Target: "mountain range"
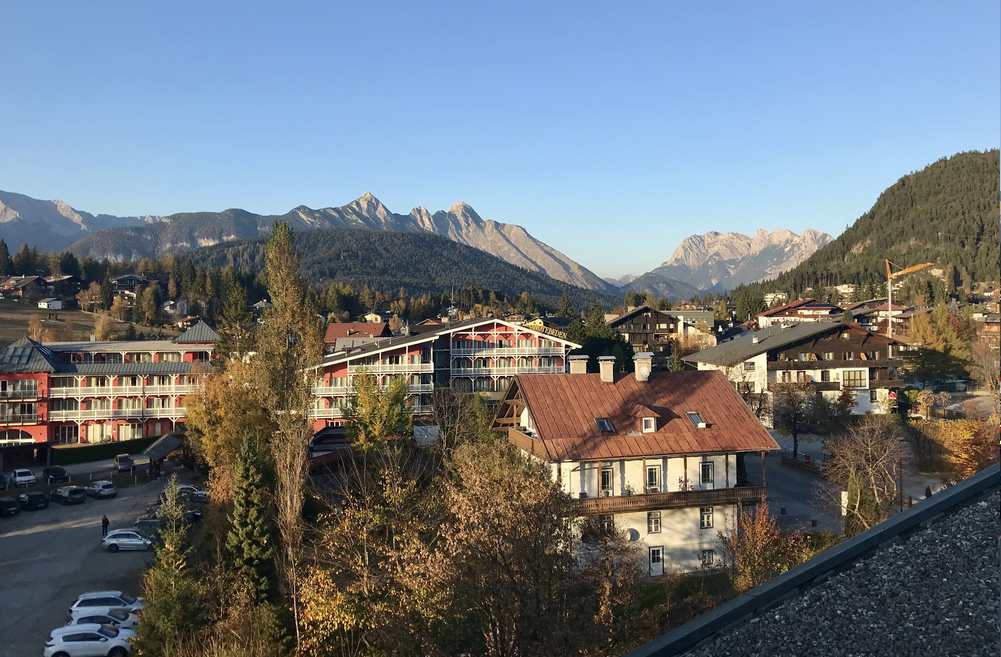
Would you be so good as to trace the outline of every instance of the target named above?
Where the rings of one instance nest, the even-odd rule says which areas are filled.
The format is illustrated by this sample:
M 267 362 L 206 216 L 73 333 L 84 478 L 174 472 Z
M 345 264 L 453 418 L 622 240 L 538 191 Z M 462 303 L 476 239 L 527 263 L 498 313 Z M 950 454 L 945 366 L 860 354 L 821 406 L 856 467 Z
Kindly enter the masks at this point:
M 430 233 L 488 252 L 512 264 L 585 289 L 608 292 L 614 288 L 589 270 L 559 251 L 532 236 L 523 227 L 482 218 L 467 204 L 458 201 L 447 210 L 434 212 L 418 206 L 408 214 L 393 213 L 370 192 L 346 205 L 316 209 L 299 206 L 282 215 L 260 215 L 240 209 L 230 209 L 219 212 L 178 213 L 166 216 L 120 217 L 82 212 L 61 201 L 42 201 L 18 194 L 0 192 L 0 237 L 12 245 L 26 243 L 44 250 L 69 250 L 78 255 L 119 261 L 160 256 L 236 240 L 254 240 L 267 234 L 275 223 L 284 222 L 299 230 L 334 228 L 358 228 L 382 231 Z
M 761 229 L 751 236 L 733 232 L 723 233 L 713 231 L 688 237 L 675 250 L 671 257 L 656 269 L 626 281 L 625 289 L 642 293 L 651 292 L 659 296 L 689 296 L 700 291 L 726 291 L 743 284 L 772 278 L 794 267 L 832 240 L 829 234 L 810 229 L 798 234 L 786 229 L 770 231 Z
M 189 212 L 167 215 L 117 216 L 84 212 L 62 201 L 39 200 L 20 194 L 0 191 L 0 235 L 13 249 L 23 243 L 48 251 L 70 250 L 78 256 L 123 261 L 181 253 L 229 242 L 260 239 L 268 234 L 275 223 L 284 222 L 301 231 L 340 228 L 437 235 L 486 252 L 522 269 L 547 275 L 557 281 L 599 293 L 617 295 L 625 290 L 651 293 L 672 299 L 689 298 L 705 291 L 726 291 L 740 284 L 772 278 L 794 266 L 831 241 L 830 236 L 810 229 L 798 235 L 788 230 L 759 231 L 753 235 L 713 232 L 687 237 L 661 266 L 644 274 L 604 280 L 563 253 L 535 237 L 519 225 L 484 219 L 467 203 L 457 202 L 446 210 L 432 212 L 420 206 L 405 214 L 394 213 L 370 192 L 345 205 L 315 209 L 300 205 L 281 215 L 261 215 L 241 209 L 229 209 L 219 212 Z

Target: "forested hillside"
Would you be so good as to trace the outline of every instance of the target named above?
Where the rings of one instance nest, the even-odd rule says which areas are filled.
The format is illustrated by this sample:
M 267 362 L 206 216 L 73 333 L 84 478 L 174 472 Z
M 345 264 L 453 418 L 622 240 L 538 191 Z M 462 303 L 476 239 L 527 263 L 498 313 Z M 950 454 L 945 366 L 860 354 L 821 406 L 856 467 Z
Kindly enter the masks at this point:
M 956 285 L 963 285 L 971 281 L 999 280 L 1001 265 L 1001 248 L 999 244 L 999 150 L 966 152 L 942 159 L 915 173 L 905 176 L 882 193 L 873 207 L 840 236 L 796 267 L 763 285 L 764 290 L 779 290 L 797 293 L 808 287 L 820 287 L 846 283 L 864 284 L 884 281 L 883 259 L 888 258 L 902 266 L 925 262 L 934 262 L 954 275 Z
M 336 280 L 358 289 L 364 287 L 392 291 L 404 288 L 408 294 L 446 294 L 453 290 L 483 289 L 514 298 L 524 292 L 548 306 L 555 307 L 563 294 L 578 308 L 597 303 L 608 304 L 611 298 L 557 281 L 543 274 L 522 269 L 484 252 L 435 235 L 414 233 L 379 232 L 357 229 L 328 229 L 296 233 L 296 247 L 300 254 L 303 274 L 313 284 Z M 195 250 L 187 257 L 197 265 L 216 267 L 232 266 L 239 273 L 256 273 L 264 270 L 264 240 L 227 243 Z

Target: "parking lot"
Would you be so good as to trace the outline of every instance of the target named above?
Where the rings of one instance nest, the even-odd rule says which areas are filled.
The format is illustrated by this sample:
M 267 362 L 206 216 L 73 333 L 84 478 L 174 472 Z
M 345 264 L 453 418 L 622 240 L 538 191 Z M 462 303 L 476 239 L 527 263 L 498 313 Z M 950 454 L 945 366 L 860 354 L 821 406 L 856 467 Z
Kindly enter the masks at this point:
M 153 557 L 151 552 L 132 552 L 108 553 L 100 548 L 102 515 L 109 517 L 111 529 L 130 526 L 149 504 L 155 501 L 163 486 L 163 480 L 120 490 L 116 498 L 107 499 L 89 499 L 83 504 L 65 506 L 55 503 L 44 509 L 34 511 L 22 510 L 17 516 L 0 518 L 0 647 L 0 657 L 19 657 L 40 654 L 50 631 L 65 624 L 68 607 L 79 594 L 87 591 L 120 589 L 133 594 L 139 594 L 142 572 Z

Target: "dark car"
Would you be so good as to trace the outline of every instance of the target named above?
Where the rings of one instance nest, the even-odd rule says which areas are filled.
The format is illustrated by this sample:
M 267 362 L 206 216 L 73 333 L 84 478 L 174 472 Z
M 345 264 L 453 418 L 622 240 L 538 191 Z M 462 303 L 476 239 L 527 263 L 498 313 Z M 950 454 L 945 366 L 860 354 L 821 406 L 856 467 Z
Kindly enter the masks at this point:
M 20 512 L 20 506 L 17 499 L 13 497 L 5 496 L 7 497 L 0 497 L 0 516 L 13 516 Z
M 49 505 L 49 498 L 45 493 L 38 491 L 23 493 L 18 495 L 18 499 L 21 509 L 30 510 L 46 509 Z
M 64 505 L 79 504 L 86 501 L 86 492 L 84 488 L 77 486 L 67 486 L 56 489 L 51 496 L 52 501 L 57 501 Z
M 67 471 L 63 467 L 57 466 L 43 468 L 42 478 L 50 484 L 55 484 L 70 483 L 70 477 Z
M 130 472 L 134 466 L 134 459 L 128 454 L 120 454 L 114 457 L 114 465 L 116 470 L 120 472 Z

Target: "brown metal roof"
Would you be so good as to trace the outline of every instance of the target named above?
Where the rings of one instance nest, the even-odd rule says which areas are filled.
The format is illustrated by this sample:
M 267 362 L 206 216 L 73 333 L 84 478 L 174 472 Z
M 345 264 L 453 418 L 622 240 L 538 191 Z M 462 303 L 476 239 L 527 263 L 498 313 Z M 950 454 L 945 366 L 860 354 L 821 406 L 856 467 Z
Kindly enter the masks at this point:
M 338 338 L 355 337 L 391 337 L 392 334 L 386 322 L 334 322 L 327 325 L 325 332 L 324 342 L 330 344 L 335 343 Z
M 543 443 L 549 460 L 589 460 L 683 454 L 776 450 L 778 445 L 754 416 L 723 374 L 716 371 L 688 371 L 675 373 L 654 373 L 647 382 L 638 382 L 633 375 L 621 375 L 612 383 L 602 383 L 599 374 L 518 375 L 515 390 L 521 394 L 535 423 L 537 439 Z M 633 413 L 638 405 L 658 410 L 658 430 L 642 434 L 639 420 Z M 595 422 L 598 417 L 608 418 L 614 425 L 615 433 L 600 433 Z M 709 426 L 699 429 L 685 414 L 690 411 L 697 411 Z

